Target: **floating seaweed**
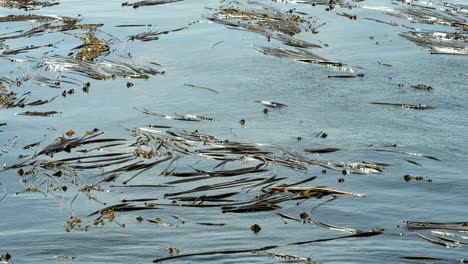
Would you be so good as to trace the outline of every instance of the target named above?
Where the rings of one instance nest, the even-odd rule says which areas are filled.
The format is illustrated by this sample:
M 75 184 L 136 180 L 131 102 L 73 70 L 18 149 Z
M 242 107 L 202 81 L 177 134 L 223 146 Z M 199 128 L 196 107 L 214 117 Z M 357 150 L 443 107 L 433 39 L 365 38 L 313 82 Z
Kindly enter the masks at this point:
M 287 254 L 282 254 L 274 253 L 266 251 L 262 251 L 260 252 L 255 252 L 255 254 L 264 255 L 268 255 L 280 260 L 287 261 L 300 261 L 305 263 L 306 264 L 314 264 L 318 263 L 310 258 L 307 258 L 299 256 Z
M 336 226 L 328 224 L 322 222 L 314 221 L 314 223 L 322 227 L 323 227 L 327 228 L 331 230 L 335 230 L 350 233 L 358 233 L 367 232 L 365 231 L 349 228 Z
M 155 31 L 151 30 L 147 32 L 142 33 L 135 35 L 133 35 L 129 36 L 129 40 L 136 40 L 145 41 L 143 42 L 157 40 L 160 38 L 157 36 L 168 34 L 172 32 L 176 32 L 187 29 L 186 27 L 182 27 L 184 28 L 179 28 L 171 30 L 161 31 Z
M 415 85 L 411 85 L 411 87 L 416 89 L 421 90 L 432 91 L 433 89 L 432 87 L 427 85 L 422 84 L 419 84 Z
M 412 181 L 410 180 L 421 181 L 425 180 L 427 182 L 432 182 L 432 180 L 428 178 L 424 179 L 424 177 L 420 176 L 412 176 L 408 174 L 407 173 L 404 177 L 404 180 L 407 182 Z
M 149 67 L 141 67 L 128 62 L 116 61 L 101 59 L 94 61 L 83 61 L 78 59 L 55 55 L 56 56 L 47 57 L 40 59 L 38 64 L 37 64 L 34 69 L 43 68 L 47 71 L 70 72 L 76 74 L 85 76 L 94 79 L 101 80 L 110 79 L 116 77 L 131 78 L 148 79 L 152 75 L 163 74 L 165 73 Z
M 311 52 L 304 49 L 296 48 L 295 50 L 289 49 L 277 48 L 261 47 L 256 50 L 266 55 L 274 56 L 276 57 L 283 58 L 309 63 L 320 64 L 330 66 L 341 67 L 345 65 L 343 63 L 339 62 L 330 61 L 318 56 Z
M 435 222 L 413 221 L 402 221 L 406 224 L 406 228 L 409 230 L 421 230 L 434 229 L 453 230 L 464 231 L 468 231 L 468 222 Z
M 53 111 L 40 112 L 36 111 L 28 111 L 24 112 L 21 112 L 17 114 L 20 115 L 35 116 L 39 116 L 48 117 L 59 113 L 61 112 Z
M 79 38 L 83 41 L 83 44 L 73 49 L 81 49 L 77 54 L 73 55 L 74 58 L 83 61 L 87 62 L 89 61 L 93 61 L 104 53 L 109 53 L 109 46 L 106 42 L 101 40 L 96 37 L 94 32 L 87 33 L 83 33 L 83 37 Z
M 276 214 L 285 219 L 292 220 L 298 222 L 302 222 L 301 220 L 296 218 L 292 216 L 281 213 L 276 213 Z
M 405 38 L 428 50 L 433 54 L 441 54 L 464 55 L 468 55 L 468 37 L 464 35 L 455 33 L 449 33 L 433 31 L 425 32 L 417 32 L 409 31 L 411 32 L 402 33 L 399 35 Z
M 220 254 L 224 255 L 229 254 L 249 253 L 263 251 L 269 250 L 278 247 L 276 246 L 268 246 L 266 247 L 250 249 L 233 250 L 221 251 L 215 251 L 205 252 L 186 254 L 181 254 L 179 255 L 162 258 L 157 259 L 153 260 L 153 263 L 155 263 L 174 259 L 195 256 L 215 255 Z
M 305 152 L 312 153 L 330 153 L 338 151 L 342 150 L 341 149 L 335 148 L 323 148 L 321 149 L 304 149 Z
M 458 245 L 460 244 L 448 243 L 441 241 L 436 240 L 423 235 L 419 233 L 416 233 L 419 237 L 434 244 L 440 245 L 448 248 L 460 246 Z
M 44 22 L 57 21 L 61 21 L 67 24 L 76 24 L 79 20 L 75 18 L 63 16 L 53 16 L 41 15 L 33 14 L 29 14 L 27 15 L 11 15 L 0 17 L 0 22 L 12 22 L 27 21 Z
M 293 14 L 293 10 L 285 11 L 278 10 L 274 7 L 256 2 L 251 2 L 249 6 L 243 6 L 238 3 L 233 2 L 215 10 L 217 12 L 211 17 L 207 18 L 216 23 L 223 24 L 232 28 L 246 30 L 260 34 L 270 39 L 275 39 L 284 43 L 284 44 L 296 47 L 308 48 L 313 47 L 319 48 L 321 46 L 291 37 L 303 31 L 314 31 L 313 24 L 300 16 Z M 257 6 L 257 8 L 252 8 L 252 6 Z
M 330 76 L 329 74 L 328 78 L 349 78 L 364 77 L 364 74 L 360 73 L 356 73 L 358 74 L 348 75 L 332 75 Z
M 284 192 L 284 191 L 301 194 L 301 195 L 309 197 L 315 197 L 320 198 L 326 195 L 338 194 L 343 195 L 347 195 L 363 197 L 367 197 L 367 195 L 365 194 L 360 194 L 347 192 L 319 187 L 285 187 L 279 186 L 281 187 L 271 187 L 270 190 L 274 192 L 278 191 L 280 192 Z
M 444 6 L 444 8 L 440 9 L 433 7 L 417 5 L 412 4 L 412 8 L 400 8 L 395 10 L 398 12 L 388 12 L 385 14 L 409 20 L 414 22 L 432 25 L 436 24 L 441 25 L 446 25 L 446 26 L 463 28 L 468 26 L 468 23 L 463 19 L 462 14 L 456 6 L 452 7 L 448 6 Z
M 398 106 L 406 109 L 423 110 L 434 109 L 434 107 L 428 105 L 422 104 L 406 104 L 392 103 L 374 102 L 369 103 L 372 104 L 383 105 Z
M 190 115 L 180 116 L 182 115 L 171 116 L 160 114 L 150 111 L 146 109 L 142 109 L 134 108 L 134 109 L 146 114 L 151 115 L 159 116 L 162 117 L 166 119 L 184 121 L 198 121 L 205 120 L 212 121 L 216 120 L 214 118 L 198 115 Z
M 48 100 L 36 100 L 32 102 L 29 102 L 31 96 L 31 92 L 27 92 L 19 96 L 13 92 L 0 92 L 0 104 L 2 108 L 11 108 L 18 107 L 23 108 L 26 106 L 36 106 L 45 104 L 50 102 L 54 100 L 56 97 L 54 97 Z M 48 113 L 51 114 L 55 114 L 53 113 Z
M 205 89 L 213 92 L 217 94 L 219 94 L 219 92 L 211 88 L 207 87 L 201 86 L 190 84 L 184 83 L 184 86 L 192 87 L 196 88 Z
M 28 11 L 32 10 L 36 10 L 40 7 L 48 7 L 60 4 L 57 2 L 44 2 L 32 0 L 1 0 L 0 2 L 0 6 L 6 8 L 11 8 L 22 9 Z
M 144 1 L 140 1 L 132 3 L 127 2 L 123 2 L 122 5 L 123 6 L 131 6 L 134 8 L 136 8 L 144 6 L 160 5 L 165 4 L 182 1 L 183 0 L 146 0 Z
M 269 101 L 254 101 L 260 103 L 263 105 L 274 108 L 284 108 L 288 106 L 286 105 L 281 103 Z
M 370 231 L 368 232 L 364 232 L 356 233 L 351 235 L 335 237 L 336 238 L 330 238 L 320 239 L 305 241 L 291 243 L 288 245 L 299 245 L 313 243 L 330 241 L 334 240 L 350 238 L 361 237 L 370 237 L 380 235 L 385 233 L 382 231 Z
M 450 261 L 456 263 L 468 263 L 468 260 L 460 259 L 455 259 L 443 258 L 427 256 L 401 256 L 400 258 L 404 259 L 415 260 L 429 260 L 429 261 L 433 260 L 440 261 Z

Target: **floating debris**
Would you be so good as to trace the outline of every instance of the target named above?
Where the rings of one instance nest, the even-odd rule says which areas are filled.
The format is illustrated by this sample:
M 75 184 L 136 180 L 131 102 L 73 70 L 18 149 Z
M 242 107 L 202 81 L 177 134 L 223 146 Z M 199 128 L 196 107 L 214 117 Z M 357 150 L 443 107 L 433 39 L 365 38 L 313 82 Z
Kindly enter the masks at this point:
M 56 255 L 58 256 L 53 256 L 53 258 L 58 259 L 69 259 L 73 260 L 76 258 L 73 256 L 68 256 Z
M 183 28 L 179 28 L 171 30 L 163 31 L 154 31 L 150 30 L 150 31 L 134 35 L 129 36 L 129 40 L 136 40 L 145 41 L 143 42 L 157 40 L 160 38 L 157 36 L 161 35 L 168 34 L 172 32 L 177 32 L 188 28 L 184 27 Z
M 459 246 L 459 243 L 458 245 L 453 243 L 448 243 L 441 241 L 435 240 L 431 238 L 425 236 L 419 233 L 416 233 L 419 237 L 434 244 L 440 245 L 448 248 L 455 247 Z
M 7 252 L 8 253 L 5 253 L 0 256 L 0 260 L 4 259 L 5 260 L 8 262 L 10 260 L 12 256 Z
M 380 65 L 381 65 L 389 67 L 394 67 L 392 65 L 378 61 L 377 63 Z
M 399 8 L 395 10 L 398 12 L 386 12 L 387 15 L 393 16 L 409 20 L 414 22 L 431 25 L 435 25 L 435 24 L 448 26 L 453 27 L 461 28 L 462 29 L 468 27 L 468 22 L 463 19 L 464 13 L 459 11 L 464 9 L 459 9 L 456 5 L 452 6 L 448 5 L 440 6 L 443 8 L 439 9 L 433 7 L 427 8 L 425 6 L 417 5 L 412 5 L 411 4 L 412 8 Z M 428 4 L 427 6 L 432 6 L 432 4 Z
M 274 56 L 276 57 L 294 60 L 307 63 L 311 63 L 324 65 L 338 67 L 343 67 L 344 65 L 343 63 L 331 61 L 325 59 L 316 55 L 315 54 L 304 49 L 297 48 L 294 50 L 290 49 L 278 48 L 261 47 L 256 50 L 266 55 Z
M 171 116 L 160 114 L 150 111 L 146 109 L 142 109 L 134 108 L 136 110 L 149 115 L 153 115 L 162 117 L 166 119 L 184 121 L 198 121 L 205 120 L 212 121 L 216 120 L 214 118 L 198 115 L 190 115 L 180 116 L 182 115 Z
M 184 83 L 184 86 L 192 87 L 197 88 L 204 89 L 208 90 L 217 94 L 219 94 L 219 92 L 211 88 L 206 87 L 202 86 L 195 85 L 191 84 Z
M 16 114 L 19 115 L 36 116 L 40 116 L 47 117 L 52 116 L 56 114 L 58 114 L 61 112 L 53 111 L 40 112 L 34 111 L 25 111 L 27 112 L 23 112 Z
M 11 15 L 0 17 L 0 22 L 10 22 L 29 21 L 42 22 L 57 21 L 61 21 L 67 24 L 76 24 L 79 20 L 75 18 L 63 16 L 53 16 L 41 15 L 33 14 L 29 14 L 27 15 Z M 0 1 L 3 2 L 5 1 Z
M 382 173 L 385 171 L 385 167 L 390 165 L 388 164 L 378 163 L 364 162 L 366 161 L 359 163 L 344 163 L 341 167 L 348 169 L 354 169 L 366 174 L 373 173 Z
M 304 149 L 305 152 L 312 153 L 329 153 L 339 151 L 342 149 L 334 148 L 323 148 L 321 149 Z
M 468 263 L 468 260 L 458 259 L 451 259 L 435 257 L 427 256 L 403 256 L 399 258 L 413 260 L 434 260 L 447 261 L 451 261 L 459 263 Z
M 433 89 L 432 87 L 427 85 L 422 84 L 418 84 L 416 85 L 412 85 L 410 86 L 416 89 L 430 91 L 434 90 Z
M 36 10 L 40 7 L 48 7 L 56 5 L 60 4 L 59 3 L 54 1 L 50 2 L 44 2 L 32 0 L 0 0 L 0 7 L 22 9 L 26 11 Z
M 149 67 L 140 67 L 130 63 L 100 59 L 96 61 L 83 61 L 78 59 L 54 55 L 56 56 L 42 58 L 35 68 L 43 68 L 47 71 L 70 72 L 81 75 L 94 79 L 101 80 L 110 79 L 115 77 L 149 79 L 151 75 L 163 74 L 165 73 Z
M 106 42 L 101 40 L 96 37 L 94 32 L 87 33 L 83 33 L 83 37 L 79 38 L 83 41 L 83 44 L 73 49 L 81 49 L 77 54 L 73 55 L 74 58 L 85 62 L 93 61 L 101 55 L 109 52 L 109 46 Z
M 370 237 L 380 235 L 385 233 L 382 231 L 371 231 L 369 232 L 362 232 L 350 235 L 337 237 L 333 238 L 318 239 L 314 240 L 291 243 L 288 245 L 300 245 L 312 243 L 323 242 L 335 240 L 348 238 L 363 237 Z
M 347 195 L 363 197 L 367 197 L 367 195 L 365 194 L 360 194 L 347 192 L 319 187 L 271 187 L 270 190 L 275 192 L 276 191 L 283 192 L 285 191 L 294 193 L 298 193 L 304 196 L 320 198 L 327 195 L 334 195 L 336 194 Z
M 418 153 L 407 152 L 403 151 L 392 150 L 386 149 L 366 149 L 372 151 L 384 152 L 397 153 L 409 155 L 415 156 L 422 157 L 434 160 L 440 161 L 441 160 L 435 157 L 422 154 Z
M 182 1 L 182 0 L 146 0 L 144 1 L 140 1 L 132 3 L 127 2 L 123 2 L 122 5 L 123 6 L 131 6 L 134 8 L 136 8 L 144 6 L 160 5 L 165 4 Z
M 227 224 L 223 223 L 197 223 L 195 224 L 210 226 L 223 226 Z
M 256 2 L 249 2 L 249 5 L 243 5 L 237 2 L 231 2 L 230 4 L 226 4 L 223 8 L 215 9 L 216 13 L 211 17 L 207 18 L 216 23 L 223 24 L 229 27 L 237 29 L 242 29 L 260 34 L 270 39 L 275 39 L 284 43 L 284 44 L 296 47 L 307 48 L 313 47 L 320 48 L 321 46 L 297 39 L 291 37 L 303 31 L 313 31 L 314 27 L 312 23 L 290 11 L 281 11 L 272 6 Z M 256 5 L 258 8 L 251 7 Z
M 416 43 L 416 45 L 420 46 L 431 52 L 431 54 L 441 54 L 464 55 L 468 55 L 468 37 L 460 34 L 454 33 L 447 33 L 434 31 L 432 32 L 417 32 L 409 31 L 411 32 L 402 33 L 399 35 L 405 38 Z
M 225 255 L 230 254 L 249 253 L 268 250 L 278 247 L 276 246 L 268 246 L 266 247 L 251 249 L 236 250 L 218 251 L 202 252 L 198 253 L 186 254 L 182 254 L 174 256 L 163 258 L 161 258 L 153 260 L 153 263 L 155 263 L 174 259 L 186 257 L 196 256 L 215 255 L 220 254 Z
M 287 254 L 279 254 L 266 251 L 263 251 L 259 252 L 254 252 L 255 254 L 264 255 L 262 254 L 268 255 L 283 261 L 302 261 L 306 264 L 317 264 L 317 262 L 316 262 L 310 258 L 306 258 L 304 257 Z
M 364 77 L 364 74 L 362 73 L 356 73 L 358 74 L 350 75 L 334 75 L 330 76 L 329 74 L 328 78 L 349 78 Z
M 255 224 L 251 226 L 250 229 L 252 231 L 255 233 L 261 232 L 260 231 L 262 228 L 257 224 Z
M 445 222 L 447 223 L 439 222 L 433 222 L 411 221 L 404 221 L 402 222 L 406 223 L 406 228 L 409 230 L 415 230 L 436 229 L 455 230 L 462 231 L 468 231 L 468 222 Z
M 407 182 L 412 181 L 410 180 L 421 181 L 425 180 L 427 182 L 432 182 L 432 180 L 428 178 L 425 179 L 421 176 L 412 176 L 408 174 L 407 173 L 404 177 L 404 180 Z
M 328 134 L 322 131 L 318 133 L 314 136 L 322 138 L 327 138 L 328 136 Z
M 320 222 L 316 221 L 314 221 L 314 223 L 322 227 L 323 227 L 327 228 L 331 230 L 335 230 L 350 233 L 358 233 L 367 232 L 365 231 L 349 228 L 336 226 Z
M 254 101 L 260 103 L 263 105 L 274 108 L 284 108 L 288 106 L 286 105 L 281 103 L 269 101 Z
M 434 109 L 434 107 L 428 105 L 422 104 L 406 104 L 392 103 L 374 102 L 370 102 L 370 104 L 387 105 L 394 106 L 398 106 L 406 109 L 423 110 Z
M 276 213 L 276 214 L 285 219 L 291 220 L 299 222 L 303 222 L 302 221 L 296 218 L 295 217 L 280 213 Z

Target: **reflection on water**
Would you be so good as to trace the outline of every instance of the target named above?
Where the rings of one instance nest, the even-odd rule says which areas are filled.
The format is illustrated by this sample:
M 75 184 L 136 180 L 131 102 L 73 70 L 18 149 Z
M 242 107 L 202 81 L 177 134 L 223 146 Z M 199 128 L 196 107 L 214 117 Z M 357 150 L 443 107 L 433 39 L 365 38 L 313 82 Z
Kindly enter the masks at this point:
M 467 31 L 468 6 L 461 1 L 429 3 L 418 1 L 372 1 L 202 2 L 185 1 L 103 2 L 71 1 L 55 2 L 1 1 L 0 70 L 0 126 L 1 160 L 5 170 L 1 171 L 1 254 L 11 253 L 11 262 L 84 263 L 136 263 L 174 257 L 166 262 L 265 263 L 291 261 L 309 263 L 410 263 L 427 260 L 447 262 L 465 258 L 464 174 L 466 143 Z M 250 229 L 255 224 L 262 228 L 258 233 Z

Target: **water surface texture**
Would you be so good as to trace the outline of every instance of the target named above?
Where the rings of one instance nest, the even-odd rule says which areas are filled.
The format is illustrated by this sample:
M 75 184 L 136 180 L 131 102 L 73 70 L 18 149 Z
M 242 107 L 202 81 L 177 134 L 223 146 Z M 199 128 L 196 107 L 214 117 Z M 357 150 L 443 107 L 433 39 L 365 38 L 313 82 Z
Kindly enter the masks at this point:
M 432 1 L 402 0 L 329 1 L 303 0 L 282 2 L 264 1 L 203 1 L 187 0 L 139 6 L 119 1 L 77 1 L 43 2 L 0 0 L 0 102 L 1 186 L 0 254 L 9 253 L 13 263 L 148 263 L 173 256 L 164 263 L 455 263 L 467 256 L 466 176 L 468 120 L 468 7 L 465 0 Z M 254 233 L 254 223 L 262 228 Z

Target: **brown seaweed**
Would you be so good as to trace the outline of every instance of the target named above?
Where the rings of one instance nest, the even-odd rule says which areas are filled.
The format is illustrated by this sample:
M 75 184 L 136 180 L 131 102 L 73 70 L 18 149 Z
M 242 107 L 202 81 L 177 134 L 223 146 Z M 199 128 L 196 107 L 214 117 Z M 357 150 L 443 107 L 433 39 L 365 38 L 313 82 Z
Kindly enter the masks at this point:
M 44 2 L 32 0 L 1 0 L 0 2 L 0 6 L 6 8 L 11 8 L 22 9 L 26 11 L 35 10 L 37 10 L 39 6 L 40 7 L 48 7 L 60 4 L 57 2 L 52 2 L 54 1 L 48 2 L 46 1 Z
M 267 37 L 268 40 L 275 39 L 282 42 L 287 45 L 304 48 L 314 47 L 319 48 L 321 46 L 291 37 L 303 31 L 314 31 L 313 24 L 305 19 L 295 14 L 291 11 L 281 11 L 272 6 L 262 4 L 258 2 L 252 3 L 248 6 L 240 6 L 236 1 L 231 3 L 216 10 L 217 12 L 211 17 L 207 18 L 216 23 L 223 24 L 234 29 L 241 29 L 257 33 Z M 256 4 L 257 8 L 253 8 Z
M 75 18 L 63 16 L 52 16 L 42 15 L 32 14 L 28 14 L 26 15 L 11 15 L 0 17 L 0 23 L 3 22 L 12 22 L 27 21 L 44 22 L 55 21 L 59 21 L 63 22 L 67 24 L 76 24 L 79 20 Z
M 126 212 L 131 211 L 146 210 L 150 210 L 159 209 L 161 208 L 153 207 L 149 207 L 147 206 L 143 207 L 139 207 L 132 205 L 127 204 L 129 203 L 121 203 L 123 204 L 118 204 L 103 208 L 88 215 L 88 216 L 92 216 L 98 214 L 99 214 L 107 210 L 112 210 L 116 212 Z
M 36 111 L 28 111 L 24 112 L 18 113 L 18 115 L 37 116 L 39 116 L 48 117 L 59 113 L 61 112 L 53 111 L 40 112 Z

